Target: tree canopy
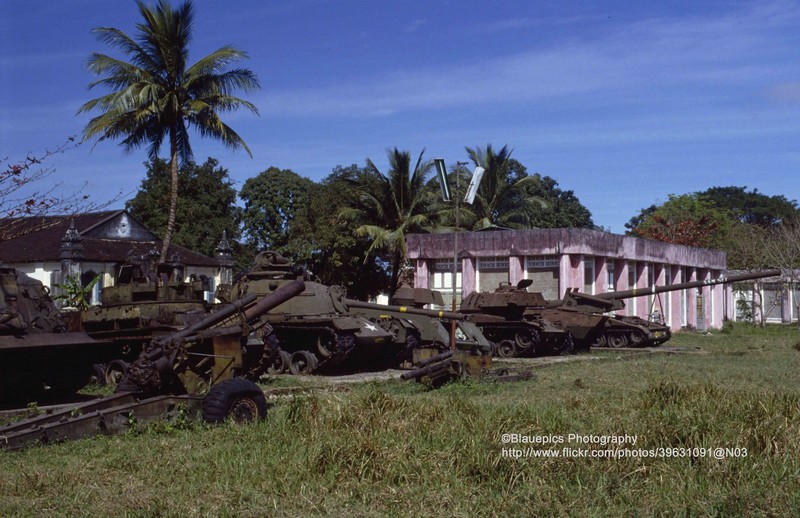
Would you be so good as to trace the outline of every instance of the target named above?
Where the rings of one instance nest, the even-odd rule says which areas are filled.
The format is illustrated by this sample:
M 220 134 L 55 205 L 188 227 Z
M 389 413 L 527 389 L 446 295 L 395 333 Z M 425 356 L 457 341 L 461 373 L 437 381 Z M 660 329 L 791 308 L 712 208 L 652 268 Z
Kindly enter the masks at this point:
M 179 195 L 182 201 L 178 207 L 177 222 L 173 242 L 212 257 L 224 231 L 233 243 L 239 238 L 241 211 L 236 205 L 236 191 L 227 169 L 220 167 L 217 160 L 210 158 L 201 165 L 192 162 L 182 165 L 179 172 Z M 164 159 L 156 159 L 145 163 L 147 174 L 135 196 L 125 204 L 128 211 L 148 228 L 158 234 L 164 232 L 167 224 L 167 215 L 163 209 L 170 197 L 170 165 Z
M 282 253 L 286 252 L 293 230 L 293 220 L 300 209 L 309 204 L 310 193 L 316 188 L 314 182 L 290 170 L 271 167 L 256 176 L 248 179 L 244 184 L 239 194 L 244 204 L 242 219 L 244 226 L 244 242 L 255 251 L 274 250 Z
M 431 217 L 434 198 L 432 192 L 426 188 L 428 176 L 433 166 L 433 161 L 423 159 L 424 149 L 413 163 L 410 152 L 395 148 L 387 151 L 389 170 L 383 174 L 371 160 L 367 160 L 367 165 L 351 182 L 355 196 L 350 206 L 341 209 L 340 216 L 356 225 L 355 232 L 356 236 L 368 238 L 371 243 L 368 252 L 380 258 L 384 253 L 390 273 L 389 295 L 393 294 L 398 286 L 400 271 L 407 257 L 405 237 L 407 233 L 428 231 L 432 223 Z

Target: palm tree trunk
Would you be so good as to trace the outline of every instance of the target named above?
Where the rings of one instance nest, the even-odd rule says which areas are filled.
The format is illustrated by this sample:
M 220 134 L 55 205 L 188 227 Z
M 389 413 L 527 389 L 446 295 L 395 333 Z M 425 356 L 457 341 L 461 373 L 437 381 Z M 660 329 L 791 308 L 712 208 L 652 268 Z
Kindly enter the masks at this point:
M 168 217 L 159 262 L 163 263 L 167 261 L 167 254 L 171 243 L 175 228 L 178 197 L 178 149 L 175 131 L 171 129 L 170 134 L 170 150 L 171 154 L 170 163 L 170 173 L 171 179 L 170 196 Z
M 397 289 L 399 280 L 400 270 L 402 259 L 401 252 L 397 251 L 394 258 L 393 263 L 389 291 L 389 299 L 391 299 Z

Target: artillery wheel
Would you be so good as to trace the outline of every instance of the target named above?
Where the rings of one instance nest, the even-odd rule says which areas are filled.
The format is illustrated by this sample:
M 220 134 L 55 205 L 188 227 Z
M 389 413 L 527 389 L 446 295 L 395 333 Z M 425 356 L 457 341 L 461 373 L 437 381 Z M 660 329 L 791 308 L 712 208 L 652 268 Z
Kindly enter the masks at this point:
M 115 360 L 106 365 L 104 376 L 105 384 L 112 387 L 116 387 L 121 381 L 127 373 L 129 367 L 128 363 L 122 360 Z
M 267 368 L 267 373 L 272 375 L 281 374 L 285 373 L 290 368 L 291 362 L 291 356 L 287 351 L 280 350 L 274 357 L 272 361 Z
M 212 387 L 207 396 L 203 399 L 202 406 L 203 419 L 210 423 L 220 423 L 230 418 L 235 423 L 240 424 L 265 419 L 267 411 L 267 405 L 265 396 L 262 390 L 253 382 L 243 378 L 234 378 L 223 381 Z
M 304 350 L 300 351 L 297 351 L 291 355 L 290 370 L 293 375 L 303 375 L 312 374 L 316 369 L 318 365 L 318 359 L 309 351 Z
M 607 339 L 609 347 L 614 348 L 620 348 L 628 346 L 628 337 L 621 333 L 615 333 L 613 334 L 609 334 Z
M 92 365 L 92 372 L 97 384 L 101 386 L 106 385 L 105 374 L 105 365 L 101 363 Z
M 515 342 L 511 340 L 503 340 L 497 344 L 496 352 L 498 357 L 505 358 L 511 358 L 516 356 L 517 351 L 517 347 Z

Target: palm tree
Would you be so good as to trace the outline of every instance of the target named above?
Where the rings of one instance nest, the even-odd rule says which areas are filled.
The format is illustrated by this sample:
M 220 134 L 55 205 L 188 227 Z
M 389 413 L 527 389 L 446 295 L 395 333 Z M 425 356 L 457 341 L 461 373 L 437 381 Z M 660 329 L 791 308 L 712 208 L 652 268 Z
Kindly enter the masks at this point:
M 473 231 L 496 226 L 515 228 L 525 228 L 530 225 L 532 212 L 545 204 L 540 198 L 528 195 L 525 189 L 526 185 L 540 180 L 536 176 L 518 178 L 513 167 L 514 162 L 511 158 L 511 150 L 506 146 L 496 153 L 490 143 L 485 148 L 465 149 L 475 166 L 483 167 L 485 171 L 470 212 L 474 218 Z
M 192 37 L 193 10 L 190 0 L 173 10 L 166 0 L 160 0 L 154 8 L 147 7 L 141 0 L 136 1 L 144 22 L 138 24 L 135 39 L 116 28 L 101 27 L 93 30 L 99 40 L 120 50 L 131 58 L 129 62 L 94 52 L 88 62 L 88 69 L 102 78 L 90 84 L 90 88 L 102 86 L 111 92 L 83 104 L 78 113 L 100 110 L 101 114 L 90 120 L 83 131 L 83 141 L 94 138 L 101 140 L 122 138 L 121 144 L 127 153 L 147 144 L 150 160 L 156 159 L 165 137 L 169 142 L 171 183 L 168 218 L 160 260 L 164 261 L 174 233 L 178 195 L 179 158 L 183 164 L 191 162 L 192 153 L 189 141 L 189 128 L 193 128 L 202 135 L 216 139 L 231 149 L 243 148 L 252 156 L 248 147 L 238 134 L 221 121 L 219 114 L 243 107 L 257 114 L 257 108 L 249 102 L 231 94 L 237 90 L 252 91 L 260 87 L 254 72 L 244 68 L 227 69 L 230 64 L 246 58 L 247 53 L 229 46 L 222 47 L 188 67 L 188 45 Z
M 369 238 L 371 242 L 367 252 L 374 255 L 383 251 L 390 255 L 391 273 L 389 291 L 390 296 L 394 293 L 397 287 L 402 264 L 407 257 L 407 250 L 405 238 L 406 233 L 425 231 L 430 223 L 429 217 L 433 191 L 426 189 L 426 178 L 434 163 L 430 160 L 423 160 L 424 149 L 420 154 L 412 171 L 409 151 L 400 151 L 395 148 L 387 151 L 390 169 L 387 174 L 381 173 L 371 160 L 367 160 L 367 168 L 354 180 L 355 194 L 354 206 L 340 210 L 340 217 L 356 222 L 359 226 L 355 230 L 356 235 Z

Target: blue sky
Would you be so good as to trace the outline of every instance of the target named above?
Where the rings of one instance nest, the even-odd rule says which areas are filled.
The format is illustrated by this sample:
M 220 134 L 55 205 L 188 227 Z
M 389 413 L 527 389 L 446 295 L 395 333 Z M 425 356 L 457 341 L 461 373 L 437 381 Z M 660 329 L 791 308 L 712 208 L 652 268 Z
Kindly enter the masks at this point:
M 800 1 L 576 1 L 321 1 L 195 0 L 196 22 L 191 62 L 228 43 L 250 53 L 245 64 L 258 75 L 263 89 L 247 97 L 259 107 L 260 117 L 242 110 L 225 118 L 243 137 L 255 156 L 230 151 L 197 135 L 192 141 L 196 161 L 216 157 L 238 184 L 272 166 L 290 169 L 316 181 L 326 176 L 336 165 L 363 164 L 368 157 L 385 171 L 387 148 L 395 147 L 452 163 L 466 160 L 465 147 L 508 145 L 530 172 L 551 176 L 588 206 L 596 223 L 619 233 L 638 210 L 675 194 L 733 185 L 759 189 L 762 193 L 800 199 L 800 65 Z M 110 25 L 133 35 L 139 16 L 134 1 L 80 0 L 1 0 L 0 17 L 0 156 L 14 160 L 58 145 L 71 135 L 79 135 L 90 116 L 75 114 L 82 103 L 103 93 L 86 88 L 93 78 L 84 66 L 91 51 L 115 53 L 92 36 L 91 28 Z M 145 150 L 126 155 L 117 143 L 86 144 L 48 161 L 65 192 L 83 187 L 96 200 L 108 199 L 121 190 L 132 197 L 144 176 Z

